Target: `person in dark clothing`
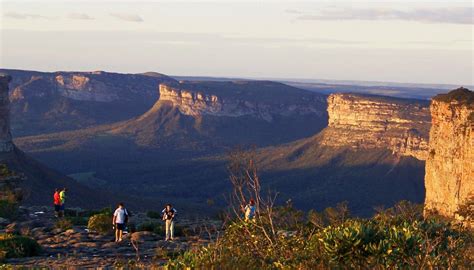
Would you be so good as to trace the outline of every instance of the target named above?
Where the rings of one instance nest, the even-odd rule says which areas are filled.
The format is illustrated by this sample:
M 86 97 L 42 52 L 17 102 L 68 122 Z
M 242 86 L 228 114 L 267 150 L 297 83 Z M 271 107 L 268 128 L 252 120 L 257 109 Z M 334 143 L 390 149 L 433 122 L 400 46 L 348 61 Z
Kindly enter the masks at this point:
M 171 204 L 167 204 L 165 208 L 162 211 L 163 216 L 163 220 L 165 221 L 166 230 L 165 239 L 166 241 L 170 240 L 174 240 L 174 227 L 175 217 L 177 213 L 177 209 L 173 208 Z

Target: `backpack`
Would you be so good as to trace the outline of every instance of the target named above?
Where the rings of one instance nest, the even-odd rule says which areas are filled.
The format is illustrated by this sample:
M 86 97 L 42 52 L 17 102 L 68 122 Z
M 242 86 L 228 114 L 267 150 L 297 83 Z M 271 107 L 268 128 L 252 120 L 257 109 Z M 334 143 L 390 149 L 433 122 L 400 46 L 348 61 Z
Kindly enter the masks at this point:
M 170 209 L 170 211 L 166 211 L 166 209 L 163 215 L 163 220 L 169 220 L 173 219 L 171 218 L 174 213 L 176 212 L 174 208 Z
M 130 217 L 128 210 L 126 209 L 124 209 L 124 218 L 125 216 L 124 221 L 125 224 L 128 223 L 129 219 L 129 215 Z

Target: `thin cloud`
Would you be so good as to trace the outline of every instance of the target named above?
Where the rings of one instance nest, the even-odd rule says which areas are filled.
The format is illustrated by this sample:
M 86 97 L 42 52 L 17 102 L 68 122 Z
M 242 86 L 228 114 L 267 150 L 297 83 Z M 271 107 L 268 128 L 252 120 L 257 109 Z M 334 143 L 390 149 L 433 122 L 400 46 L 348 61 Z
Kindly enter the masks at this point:
M 142 17 L 136 14 L 132 14 L 114 13 L 110 13 L 111 16 L 124 21 L 135 22 L 142 22 L 144 21 Z
M 3 16 L 7 18 L 20 19 L 24 20 L 25 19 L 53 19 L 50 17 L 44 16 L 37 14 L 23 13 L 11 12 L 7 12 L 9 13 L 5 13 Z
M 72 13 L 68 15 L 68 18 L 78 20 L 93 20 L 96 19 L 92 17 L 87 14 L 83 13 Z
M 292 14 L 303 14 L 303 12 L 299 10 L 295 9 L 287 9 L 286 8 L 285 13 Z
M 300 20 L 395 20 L 414 21 L 430 23 L 472 24 L 474 24 L 474 8 L 470 7 L 454 7 L 452 8 L 427 8 L 410 10 L 384 9 L 378 9 L 374 8 L 368 9 L 337 9 L 325 10 L 317 14 L 307 14 L 299 16 L 295 19 Z

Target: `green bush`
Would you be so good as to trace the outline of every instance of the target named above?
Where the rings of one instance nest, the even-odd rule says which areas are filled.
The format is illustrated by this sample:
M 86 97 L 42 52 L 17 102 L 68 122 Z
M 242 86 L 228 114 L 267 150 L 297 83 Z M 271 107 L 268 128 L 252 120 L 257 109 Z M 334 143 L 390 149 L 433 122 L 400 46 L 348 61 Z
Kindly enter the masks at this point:
M 164 235 L 165 233 L 165 223 L 163 222 L 156 222 L 150 221 L 152 222 L 147 222 L 140 224 L 136 227 L 136 231 L 147 231 L 152 232 L 159 235 Z M 185 230 L 186 229 L 176 223 L 175 222 L 174 229 L 174 236 L 181 237 L 179 236 L 184 236 Z
M 374 220 L 350 220 L 339 226 L 330 226 L 326 228 L 318 235 L 318 239 L 323 245 L 323 254 L 334 266 L 343 266 L 353 268 L 381 265 L 386 268 L 408 268 L 420 265 L 443 267 L 451 266 L 458 260 L 457 256 L 464 250 L 465 240 L 461 232 L 448 223 L 439 222 L 435 220 L 417 221 L 410 222 L 404 221 L 395 225 L 387 225 L 381 224 Z
M 58 229 L 62 230 L 60 231 L 65 231 L 72 228 L 73 226 L 73 224 L 69 219 L 65 218 L 60 218 L 62 219 L 57 220 L 55 224 L 55 228 Z
M 147 217 L 154 219 L 160 219 L 162 218 L 162 214 L 160 212 L 152 211 L 148 211 L 146 215 L 147 215 Z
M 168 262 L 169 269 L 196 268 L 215 268 L 230 269 L 237 265 L 244 269 L 390 269 L 459 268 L 474 269 L 470 255 L 474 249 L 472 232 L 468 231 L 458 224 L 454 224 L 438 219 L 422 219 L 420 206 L 403 202 L 394 207 L 380 212 L 370 219 L 348 218 L 347 208 L 343 205 L 318 213 L 312 210 L 305 221 L 301 212 L 293 211 L 289 208 L 276 208 L 271 212 L 272 220 L 264 213 L 253 222 L 234 221 L 227 226 L 220 238 L 206 246 L 202 246 L 184 253 Z
M 95 231 L 101 234 L 107 234 L 112 232 L 112 220 L 111 215 L 110 215 L 106 213 L 100 213 L 102 214 L 97 214 L 90 217 L 88 223 L 88 229 L 92 231 Z
M 102 209 L 97 210 L 93 210 L 85 211 L 79 214 L 82 216 L 90 217 L 99 214 L 105 214 L 111 216 L 112 216 L 113 212 L 112 208 L 111 207 L 107 207 Z
M 33 256 L 37 256 L 41 252 L 41 248 L 38 243 L 34 240 L 30 238 L 22 236 L 2 234 L 0 237 L 0 259 L 11 258 L 17 258 Z
M 12 218 L 16 217 L 18 210 L 18 204 L 14 202 L 12 202 L 8 200 L 0 200 L 0 217 L 10 219 L 14 219 Z
M 87 226 L 88 224 L 88 218 L 86 217 L 76 216 L 78 217 L 75 216 L 71 217 L 66 217 L 67 220 L 73 224 L 71 225 L 78 226 Z

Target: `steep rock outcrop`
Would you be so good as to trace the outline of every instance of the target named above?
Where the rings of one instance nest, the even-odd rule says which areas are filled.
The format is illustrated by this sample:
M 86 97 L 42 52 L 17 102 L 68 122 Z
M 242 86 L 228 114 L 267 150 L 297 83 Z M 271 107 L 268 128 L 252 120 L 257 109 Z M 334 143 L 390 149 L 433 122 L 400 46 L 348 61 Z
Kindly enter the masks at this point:
M 182 82 L 178 84 L 160 84 L 160 101 L 169 101 L 178 108 L 182 114 L 194 116 L 207 115 L 236 117 L 248 115 L 263 119 L 269 122 L 273 120 L 274 115 L 288 116 L 291 115 L 302 115 L 315 114 L 321 116 L 325 114 L 323 107 L 324 103 L 323 96 L 284 85 L 279 83 L 258 81 L 251 82 L 243 81 L 237 82 L 208 82 L 204 83 Z M 300 96 L 296 97 L 282 97 L 279 92 L 288 95 L 292 91 Z
M 175 80 L 167 76 L 155 73 L 139 74 L 124 74 L 104 72 L 42 72 L 0 69 L 1 72 L 11 75 L 13 79 L 10 83 L 10 92 L 12 127 L 12 132 L 15 137 L 34 135 L 69 130 L 81 129 L 91 126 L 116 122 L 133 118 L 146 112 L 153 104 L 160 94 L 156 90 L 158 84 L 164 82 L 174 82 Z
M 95 80 L 91 80 L 91 78 L 83 74 L 66 74 L 64 75 L 57 75 L 55 78 L 55 82 L 57 86 L 58 91 L 62 96 L 76 100 L 96 101 L 101 102 L 109 102 L 120 99 L 117 91 L 111 91 L 104 82 Z
M 425 160 L 427 155 L 430 118 L 428 106 L 421 101 L 352 94 L 331 94 L 328 98 L 328 109 L 329 121 L 328 128 L 324 129 L 323 145 L 336 147 L 341 146 L 350 146 L 355 149 L 367 149 L 376 148 L 389 149 L 395 154 L 401 156 L 412 156 L 421 160 Z
M 453 217 L 460 206 L 467 200 L 469 196 L 474 195 L 474 92 L 468 90 L 464 88 L 460 88 L 447 94 L 439 95 L 433 98 L 430 108 L 432 119 L 432 124 L 430 132 L 429 154 L 426 164 L 425 184 L 426 192 L 425 208 L 426 212 L 434 211 L 446 216 Z
M 0 74 L 0 153 L 11 152 L 14 147 L 12 142 L 12 138 L 10 128 L 10 108 L 9 93 L 9 89 L 8 85 L 11 80 L 10 76 L 4 74 Z

